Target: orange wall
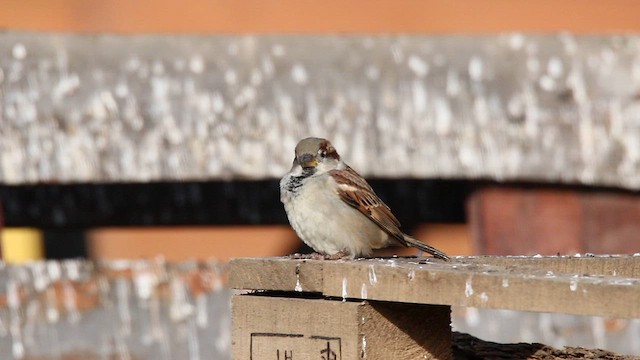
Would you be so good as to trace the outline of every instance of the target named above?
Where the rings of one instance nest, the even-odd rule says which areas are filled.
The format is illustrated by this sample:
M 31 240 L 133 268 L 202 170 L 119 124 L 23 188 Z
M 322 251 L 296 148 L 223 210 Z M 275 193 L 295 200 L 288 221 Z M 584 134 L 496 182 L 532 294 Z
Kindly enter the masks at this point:
M 112 259 L 125 258 L 152 258 L 161 254 L 167 261 L 182 261 L 190 259 L 201 259 L 216 258 L 220 260 L 227 260 L 233 257 L 279 256 L 294 253 L 300 244 L 295 235 L 288 226 L 219 226 L 217 227 L 168 227 L 146 228 L 114 228 L 96 229 L 88 232 L 89 246 L 92 257 Z
M 515 31 L 544 32 L 568 30 L 582 33 L 632 31 L 640 31 L 640 2 L 631 0 L 409 0 L 402 1 L 386 0 L 326 0 L 320 1 L 298 0 L 122 0 L 101 1 L 71 0 L 3 0 L 0 6 L 0 26 L 4 28 L 38 30 L 69 31 L 154 32 L 370 32 L 452 33 Z
M 190 259 L 201 259 L 216 258 L 220 260 L 227 260 L 234 257 L 250 257 L 281 256 L 294 253 L 301 243 L 289 226 L 219 226 L 215 227 L 172 227 L 150 228 L 108 228 L 91 230 L 87 233 L 89 241 L 90 256 L 94 258 L 116 259 L 123 258 L 150 258 L 161 256 L 170 261 L 182 261 Z M 466 225 L 422 225 L 416 229 L 413 235 L 451 255 L 472 255 L 470 235 Z M 415 255 L 417 250 L 409 248 L 394 248 L 380 251 L 376 255 Z

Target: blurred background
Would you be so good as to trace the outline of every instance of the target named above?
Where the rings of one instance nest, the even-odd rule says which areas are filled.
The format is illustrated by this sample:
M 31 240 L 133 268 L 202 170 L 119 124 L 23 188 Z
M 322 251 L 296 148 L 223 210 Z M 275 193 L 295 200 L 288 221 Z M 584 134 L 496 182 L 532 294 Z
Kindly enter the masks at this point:
M 0 49 L 0 150 L 0 223 L 3 259 L 9 262 L 64 258 L 115 259 L 163 258 L 169 262 L 287 255 L 307 251 L 289 227 L 279 198 L 278 179 L 286 172 L 297 139 L 310 135 L 330 137 L 347 162 L 366 176 L 402 222 L 404 230 L 451 255 L 623 254 L 640 252 L 639 158 L 640 52 L 636 33 L 640 28 L 640 3 L 633 1 L 457 1 L 234 1 L 176 0 L 91 2 L 76 0 L 5 0 L 0 7 L 0 25 L 5 31 Z M 139 123 L 127 110 L 149 107 Z M 392 249 L 378 254 L 416 254 L 410 249 Z M 273 167 L 242 168 L 238 163 L 255 164 L 274 163 Z M 367 70 L 361 79 L 348 71 L 361 68 Z M 45 78 L 57 65 L 61 78 Z M 280 93 L 291 97 L 286 101 L 275 100 Z M 371 158 L 383 159 L 380 166 L 372 165 Z M 31 116 L 29 103 L 40 107 Z M 473 312 L 471 324 L 483 316 Z M 50 144 L 46 140 L 51 131 L 56 137 Z M 260 62 L 263 52 L 272 62 Z M 88 35 L 80 39 L 63 33 Z M 246 94 L 243 84 L 253 84 Z

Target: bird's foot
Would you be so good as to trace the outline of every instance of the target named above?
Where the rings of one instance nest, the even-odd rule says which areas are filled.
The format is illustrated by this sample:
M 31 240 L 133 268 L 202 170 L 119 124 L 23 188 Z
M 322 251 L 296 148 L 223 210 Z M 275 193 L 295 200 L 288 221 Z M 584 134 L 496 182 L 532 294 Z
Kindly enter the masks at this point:
M 289 258 L 294 259 L 315 259 L 314 256 L 319 254 L 316 253 L 306 254 L 305 254 L 296 253 L 294 254 L 289 255 Z
M 349 252 L 345 250 L 343 250 L 331 255 L 324 255 L 324 259 L 327 260 L 340 260 L 353 259 L 353 257 Z
M 310 254 L 300 254 L 298 253 L 289 255 L 289 258 L 294 259 L 300 259 L 323 260 L 334 260 L 353 259 L 349 252 L 343 250 L 331 255 L 327 254 L 314 252 Z

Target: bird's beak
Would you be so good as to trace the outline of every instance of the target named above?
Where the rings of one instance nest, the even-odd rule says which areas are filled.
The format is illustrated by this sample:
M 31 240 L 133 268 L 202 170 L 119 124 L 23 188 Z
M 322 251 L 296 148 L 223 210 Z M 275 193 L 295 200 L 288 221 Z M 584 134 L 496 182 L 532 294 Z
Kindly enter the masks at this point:
M 306 169 L 309 168 L 315 168 L 318 164 L 318 162 L 315 156 L 311 154 L 306 153 L 298 157 L 298 162 L 302 167 Z

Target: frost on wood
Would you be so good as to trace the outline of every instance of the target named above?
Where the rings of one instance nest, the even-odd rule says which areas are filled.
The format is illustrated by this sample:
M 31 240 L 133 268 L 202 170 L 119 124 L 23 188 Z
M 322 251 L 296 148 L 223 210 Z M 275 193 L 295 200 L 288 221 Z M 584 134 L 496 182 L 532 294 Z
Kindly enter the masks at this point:
M 450 36 L 125 36 L 64 35 L 8 32 L 0 35 L 0 183 L 180 180 L 185 179 L 271 178 L 281 176 L 290 166 L 293 148 L 300 137 L 313 135 L 330 138 L 348 162 L 366 176 L 453 177 L 574 182 L 640 188 L 640 38 L 636 36 L 576 36 L 569 35 L 531 36 L 519 34 L 474 37 Z

